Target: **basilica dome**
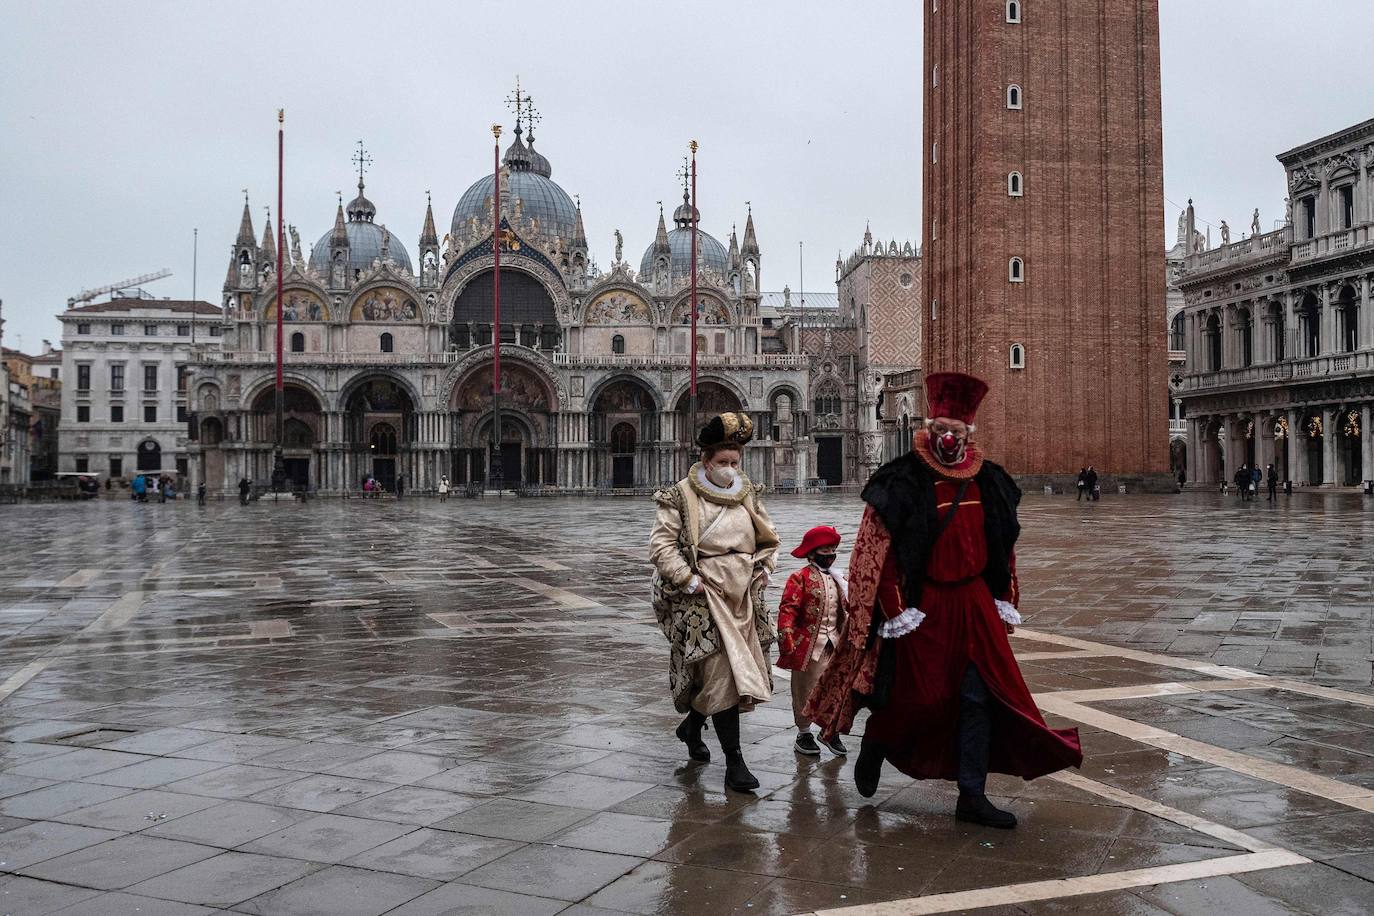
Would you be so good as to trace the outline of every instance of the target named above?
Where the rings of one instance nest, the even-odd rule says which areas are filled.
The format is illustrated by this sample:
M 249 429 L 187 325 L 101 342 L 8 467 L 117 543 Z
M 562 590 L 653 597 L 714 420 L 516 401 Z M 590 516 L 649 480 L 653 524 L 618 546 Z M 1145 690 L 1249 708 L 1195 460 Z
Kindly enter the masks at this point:
M 654 262 L 659 253 L 666 250 L 670 258 L 671 279 L 689 278 L 691 269 L 692 225 L 693 210 L 689 205 L 684 194 L 684 202 L 674 211 L 673 218 L 676 228 L 667 232 L 660 212 L 658 234 L 654 243 L 647 248 L 641 260 L 639 276 L 647 282 L 651 282 L 654 272 Z M 696 211 L 699 266 L 718 272 L 722 276 L 728 276 L 729 258 L 725 246 L 715 238 L 700 228 L 700 213 Z
M 537 219 L 542 232 L 561 239 L 566 249 L 575 237 L 577 209 L 571 197 L 557 184 L 551 180 L 551 166 L 547 158 L 535 151 L 533 137 L 527 146 L 521 138 L 521 128 L 517 126 L 515 139 L 503 158 L 509 174 L 501 191 L 508 193 L 511 207 L 519 199 L 522 221 Z M 492 211 L 493 175 L 486 175 L 471 185 L 460 198 L 453 215 L 451 229 L 455 237 L 466 236 L 471 218 L 476 218 L 479 223 L 490 223 Z
M 413 268 L 406 249 L 395 235 L 375 222 L 376 208 L 363 194 L 363 184 L 360 178 L 358 196 L 348 205 L 346 223 L 344 219 L 342 206 L 336 217 L 335 227 L 320 238 L 311 251 L 309 268 L 322 275 L 328 275 L 330 268 L 330 252 L 336 233 L 344 233 L 348 242 L 347 269 L 350 273 L 359 270 L 370 270 L 374 260 L 382 259 L 383 243 L 387 239 L 387 256 L 398 266 L 413 274 Z

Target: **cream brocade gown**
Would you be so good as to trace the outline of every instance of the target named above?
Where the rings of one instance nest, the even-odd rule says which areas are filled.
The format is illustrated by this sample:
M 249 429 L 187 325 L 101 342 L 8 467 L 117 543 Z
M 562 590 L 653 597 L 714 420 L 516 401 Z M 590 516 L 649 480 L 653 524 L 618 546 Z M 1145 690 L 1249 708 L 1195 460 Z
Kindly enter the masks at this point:
M 753 516 L 743 505 L 718 503 L 699 495 L 701 533 L 698 544 L 698 572 L 721 644 L 720 650 L 693 666 L 693 708 L 707 716 L 739 704 L 743 712 L 771 699 L 771 667 L 762 650 L 755 627 L 751 588 L 757 571 L 774 569 L 776 546 L 758 550 Z M 661 574 L 678 586 L 686 586 L 692 574 L 677 547 L 684 520 L 679 512 L 670 507 L 659 505 L 650 550 Z M 760 519 L 772 527 L 762 503 L 755 504 Z M 708 483 L 695 488 L 699 494 L 705 489 L 728 493 Z

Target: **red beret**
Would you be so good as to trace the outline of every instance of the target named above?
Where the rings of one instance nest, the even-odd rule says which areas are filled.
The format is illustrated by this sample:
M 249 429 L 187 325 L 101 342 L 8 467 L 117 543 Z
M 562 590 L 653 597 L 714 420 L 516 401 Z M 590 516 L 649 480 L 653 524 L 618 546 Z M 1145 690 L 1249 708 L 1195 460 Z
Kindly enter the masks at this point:
M 987 383 L 977 377 L 957 372 L 938 372 L 929 374 L 925 378 L 925 385 L 929 419 L 943 417 L 972 424 L 979 405 L 989 390 Z
M 809 530 L 805 535 L 800 545 L 791 552 L 792 556 L 803 559 L 818 548 L 838 546 L 841 541 L 841 536 L 835 528 L 830 526 L 818 526 Z

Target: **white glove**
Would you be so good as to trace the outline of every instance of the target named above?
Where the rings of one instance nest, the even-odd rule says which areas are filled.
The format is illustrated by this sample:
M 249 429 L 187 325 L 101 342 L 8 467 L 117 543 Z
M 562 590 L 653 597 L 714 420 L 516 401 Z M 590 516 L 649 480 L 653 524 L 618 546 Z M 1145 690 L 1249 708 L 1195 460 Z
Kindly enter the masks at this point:
M 683 590 L 689 595 L 698 593 L 701 589 L 701 583 L 698 575 L 693 575 Z

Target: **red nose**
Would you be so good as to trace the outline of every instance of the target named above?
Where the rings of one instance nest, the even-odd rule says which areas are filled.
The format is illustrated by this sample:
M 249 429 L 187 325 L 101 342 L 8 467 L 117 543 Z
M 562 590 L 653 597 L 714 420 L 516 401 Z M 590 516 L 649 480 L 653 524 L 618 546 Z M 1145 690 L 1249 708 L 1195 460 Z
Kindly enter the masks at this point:
M 942 436 L 941 443 L 945 448 L 952 448 L 957 444 L 957 440 L 955 436 L 952 432 L 947 432 Z

